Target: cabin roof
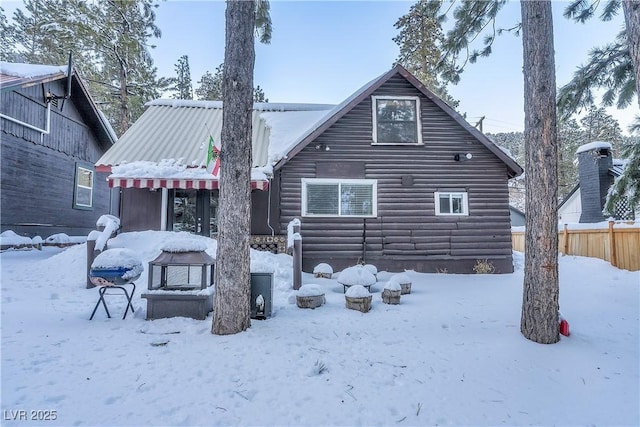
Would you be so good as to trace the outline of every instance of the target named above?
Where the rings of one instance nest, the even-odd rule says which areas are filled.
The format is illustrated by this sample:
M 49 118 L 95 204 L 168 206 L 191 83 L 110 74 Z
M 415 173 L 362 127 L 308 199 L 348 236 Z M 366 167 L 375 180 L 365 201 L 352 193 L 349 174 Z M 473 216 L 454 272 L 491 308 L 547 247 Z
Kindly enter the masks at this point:
M 507 165 L 509 169 L 509 177 L 512 178 L 523 173 L 522 167 L 505 151 L 497 145 L 481 132 L 469 123 L 458 113 L 445 102 L 428 89 L 408 71 L 400 65 L 396 65 L 394 68 L 366 84 L 330 112 L 323 120 L 312 127 L 303 135 L 299 139 L 292 149 L 274 168 L 278 168 L 331 126 L 356 106 L 369 97 L 377 89 L 397 74 L 405 78 L 425 96 L 432 101 L 454 120 Z
M 257 168 L 268 174 L 280 167 L 322 133 L 391 78 L 398 74 L 405 78 L 422 93 L 436 104 L 482 144 L 506 164 L 510 178 L 522 174 L 522 169 L 512 157 L 465 120 L 442 100 L 431 92 L 405 69 L 398 65 L 365 85 L 338 105 L 314 104 L 254 103 L 252 114 L 252 168 Z M 209 137 L 219 144 L 222 127 L 222 101 L 211 101 L 159 99 L 145 104 L 146 110 L 112 148 L 99 159 L 96 165 L 108 171 L 114 166 L 135 162 L 146 161 L 158 163 L 170 159 L 189 167 L 206 167 Z
M 60 66 L 18 63 L 0 62 L 0 88 L 2 92 L 24 88 L 67 78 L 67 72 L 68 66 Z M 98 141 L 105 151 L 115 144 L 117 136 L 110 123 L 94 102 L 85 84 L 72 68 L 71 97 L 77 109 L 83 117 L 85 123 L 95 131 Z
M 145 111 L 142 115 L 125 133 L 114 147 L 102 156 L 97 162 L 98 166 L 109 167 L 139 161 L 160 162 L 171 158 L 189 167 L 206 167 L 209 139 L 212 138 L 218 146 L 221 136 L 223 103 L 219 101 L 206 101 L 159 99 L 147 103 Z M 295 104 L 257 103 L 253 105 L 252 120 L 252 168 L 265 168 L 278 161 L 282 155 L 288 151 L 288 144 L 334 106 L 321 104 Z

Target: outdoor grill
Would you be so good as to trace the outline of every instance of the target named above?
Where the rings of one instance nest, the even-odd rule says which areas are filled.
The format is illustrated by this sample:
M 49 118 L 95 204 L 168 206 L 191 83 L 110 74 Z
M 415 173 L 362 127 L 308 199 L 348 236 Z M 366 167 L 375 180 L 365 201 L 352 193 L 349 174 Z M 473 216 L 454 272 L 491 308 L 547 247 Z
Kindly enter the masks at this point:
M 93 261 L 89 273 L 89 279 L 92 284 L 99 287 L 99 298 L 89 319 L 92 320 L 100 304 L 104 307 L 107 317 L 111 317 L 105 298 L 105 296 L 122 294 L 126 297 L 127 305 L 124 312 L 123 319 L 125 318 L 129 309 L 133 312 L 135 311 L 132 303 L 132 299 L 136 288 L 134 281 L 138 279 L 143 271 L 142 263 L 133 251 L 123 248 L 113 248 L 100 253 Z M 127 289 L 126 285 L 131 285 L 130 293 Z

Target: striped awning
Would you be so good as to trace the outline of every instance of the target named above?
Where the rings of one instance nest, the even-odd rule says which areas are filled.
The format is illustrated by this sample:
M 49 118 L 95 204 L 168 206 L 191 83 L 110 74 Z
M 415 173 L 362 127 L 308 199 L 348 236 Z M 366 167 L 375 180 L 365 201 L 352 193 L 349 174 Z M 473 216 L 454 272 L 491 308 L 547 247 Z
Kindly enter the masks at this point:
M 129 188 L 142 188 L 157 189 L 161 188 L 174 189 L 191 189 L 214 190 L 219 188 L 219 181 L 215 179 L 167 179 L 145 178 L 126 178 L 108 177 L 108 184 L 110 188 L 116 187 Z M 251 190 L 266 190 L 269 184 L 267 180 L 251 180 Z

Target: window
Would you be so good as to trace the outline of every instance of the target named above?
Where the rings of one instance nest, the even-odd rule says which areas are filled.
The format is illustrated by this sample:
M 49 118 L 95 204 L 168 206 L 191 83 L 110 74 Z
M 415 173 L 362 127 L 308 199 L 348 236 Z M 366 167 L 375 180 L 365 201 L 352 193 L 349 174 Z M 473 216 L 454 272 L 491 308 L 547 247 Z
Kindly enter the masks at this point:
M 320 216 L 377 217 L 377 180 L 347 180 L 325 179 L 302 179 L 302 216 Z
M 466 192 L 435 192 L 435 211 L 436 215 L 468 215 L 468 200 Z
M 422 144 L 422 139 L 420 121 L 420 103 L 418 97 L 400 97 L 372 96 L 373 126 L 373 144 Z
M 74 196 L 74 203 L 73 207 L 76 209 L 84 209 L 88 210 L 93 208 L 93 191 L 94 171 L 86 167 L 76 165 L 75 187 Z

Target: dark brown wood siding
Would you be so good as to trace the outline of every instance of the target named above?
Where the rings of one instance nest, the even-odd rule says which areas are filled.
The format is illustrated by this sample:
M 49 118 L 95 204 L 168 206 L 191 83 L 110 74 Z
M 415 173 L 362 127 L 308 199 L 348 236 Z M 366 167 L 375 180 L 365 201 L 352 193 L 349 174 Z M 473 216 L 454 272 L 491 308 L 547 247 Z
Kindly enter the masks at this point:
M 12 230 L 19 234 L 32 237 L 38 235 L 44 238 L 57 233 L 65 233 L 69 235 L 86 235 L 96 228 L 96 221 L 101 215 L 109 213 L 110 194 L 106 181 L 106 175 L 95 173 L 94 178 L 93 207 L 89 210 L 73 209 L 76 164 L 92 167 L 104 152 L 93 132 L 83 121 L 72 100 L 66 100 L 62 109 L 62 100 L 58 100 L 58 106 L 52 106 L 50 114 L 50 133 L 43 135 L 39 132 L 2 118 L 1 139 L 1 190 L 2 230 Z M 47 90 L 60 95 L 65 92 L 61 81 L 14 91 L 4 90 L 0 103 L 0 111 L 6 115 L 45 130 L 47 113 L 44 94 Z
M 450 117 L 402 77 L 397 75 L 379 88 L 373 95 L 420 96 L 423 145 L 372 145 L 372 107 L 370 98 L 360 103 L 281 168 L 281 201 L 280 212 L 282 233 L 291 219 L 299 217 L 302 222 L 304 269 L 309 272 L 318 262 L 329 262 L 334 268 L 341 269 L 362 260 L 376 264 L 380 268 L 396 271 L 408 268 L 424 271 L 470 272 L 477 259 L 488 259 L 502 273 L 511 272 L 511 242 L 506 165 Z M 353 167 L 336 168 L 335 178 L 363 178 L 378 180 L 378 217 L 365 219 L 301 217 L 301 178 L 326 177 L 327 163 L 352 163 Z M 435 216 L 435 191 L 467 191 L 469 203 L 469 217 Z M 456 153 L 471 153 L 474 157 L 468 161 L 454 161 Z M 326 144 L 329 150 L 316 150 L 318 143 Z M 363 176 L 356 176 L 359 169 Z

